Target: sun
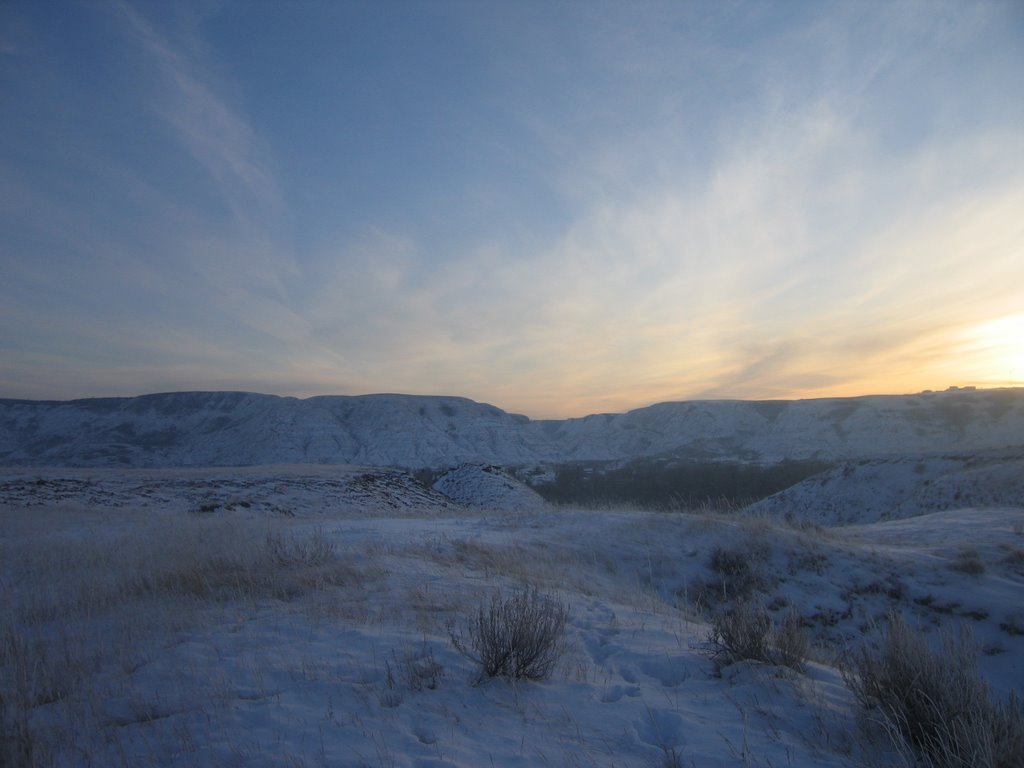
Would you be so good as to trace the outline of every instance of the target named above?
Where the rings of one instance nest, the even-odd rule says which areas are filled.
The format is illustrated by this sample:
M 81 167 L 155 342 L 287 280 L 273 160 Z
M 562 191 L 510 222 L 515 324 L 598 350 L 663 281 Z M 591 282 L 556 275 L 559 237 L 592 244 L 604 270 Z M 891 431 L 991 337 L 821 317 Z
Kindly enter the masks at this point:
M 1024 313 L 1000 317 L 986 322 L 974 327 L 969 334 L 973 349 L 977 355 L 981 374 L 994 383 L 1006 385 L 1019 385 L 1024 383 Z

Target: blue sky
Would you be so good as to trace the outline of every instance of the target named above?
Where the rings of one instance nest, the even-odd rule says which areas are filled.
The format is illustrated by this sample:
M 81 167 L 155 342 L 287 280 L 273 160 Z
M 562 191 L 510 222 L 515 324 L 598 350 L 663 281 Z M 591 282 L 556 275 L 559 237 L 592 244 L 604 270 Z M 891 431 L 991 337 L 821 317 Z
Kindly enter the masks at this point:
M 1024 380 L 1024 9 L 1020 2 L 535 2 L 14 2 L 0 7 L 0 397 L 63 398 L 191 389 L 239 389 L 297 396 L 393 391 L 467 396 L 536 417 L 564 417 L 686 398 L 791 398 L 909 391 L 965 384 L 1001 386 Z

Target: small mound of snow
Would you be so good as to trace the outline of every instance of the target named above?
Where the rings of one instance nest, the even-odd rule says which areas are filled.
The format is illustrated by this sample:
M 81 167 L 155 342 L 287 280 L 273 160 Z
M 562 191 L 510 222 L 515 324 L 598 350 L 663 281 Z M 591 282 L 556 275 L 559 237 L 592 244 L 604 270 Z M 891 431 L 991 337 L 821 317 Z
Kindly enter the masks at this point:
M 440 477 L 432 486 L 434 490 L 444 494 L 458 503 L 475 508 L 502 510 L 517 510 L 536 509 L 542 507 L 545 503 L 541 496 L 524 484 L 509 475 L 497 467 L 485 465 L 465 464 L 449 471 Z

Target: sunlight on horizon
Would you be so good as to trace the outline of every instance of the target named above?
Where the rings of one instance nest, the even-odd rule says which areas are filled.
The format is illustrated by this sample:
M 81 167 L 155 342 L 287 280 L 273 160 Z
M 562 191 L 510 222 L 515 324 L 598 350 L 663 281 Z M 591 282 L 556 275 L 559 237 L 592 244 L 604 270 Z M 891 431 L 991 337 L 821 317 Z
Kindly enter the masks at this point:
M 1002 317 L 982 323 L 970 329 L 966 334 L 969 344 L 975 349 L 980 364 L 984 367 L 980 378 L 993 383 L 992 386 L 1019 386 L 1024 375 L 1024 313 Z

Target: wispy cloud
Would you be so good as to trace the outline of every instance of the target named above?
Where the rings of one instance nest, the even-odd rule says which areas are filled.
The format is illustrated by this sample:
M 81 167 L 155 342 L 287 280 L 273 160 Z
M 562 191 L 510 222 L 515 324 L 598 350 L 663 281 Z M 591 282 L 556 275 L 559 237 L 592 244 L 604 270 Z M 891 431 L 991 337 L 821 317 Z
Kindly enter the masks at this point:
M 313 305 L 318 342 L 367 373 L 365 387 L 382 380 L 412 391 L 460 391 L 540 414 L 580 413 L 642 405 L 653 400 L 689 397 L 786 397 L 855 393 L 868 381 L 877 389 L 943 385 L 953 336 L 978 316 L 980 300 L 996 316 L 1022 300 L 1020 283 L 1005 278 L 1018 272 L 1022 225 L 1012 212 L 1024 203 L 1019 186 L 1001 179 L 998 169 L 1017 144 L 1012 138 L 979 154 L 967 147 L 933 146 L 928 154 L 957 156 L 960 160 L 940 166 L 920 156 L 895 165 L 863 155 L 842 174 L 828 169 L 835 152 L 851 152 L 842 121 L 809 116 L 802 131 L 767 131 L 762 140 L 744 144 L 719 166 L 704 188 L 613 204 L 604 199 L 543 250 L 526 257 L 497 247 L 465 254 L 410 284 L 407 279 L 421 255 L 413 239 L 382 235 L 339 250 L 338 266 Z M 982 185 L 965 189 L 950 180 L 981 162 L 991 166 Z M 894 181 L 910 196 L 905 207 L 874 197 Z M 866 220 L 876 225 L 865 231 L 857 222 Z
M 172 133 L 212 181 L 230 216 L 219 216 L 216 210 L 203 210 L 201 202 L 184 203 L 194 220 L 188 225 L 166 233 L 162 240 L 150 244 L 154 258 L 164 257 L 187 276 L 188 285 L 179 285 L 182 274 L 171 277 L 169 289 L 207 304 L 208 325 L 219 338 L 222 348 L 241 347 L 264 360 L 291 347 L 307 348 L 308 322 L 289 305 L 290 288 L 302 275 L 288 239 L 280 233 L 280 222 L 287 217 L 287 207 L 274 176 L 271 148 L 259 139 L 237 98 L 231 80 L 219 72 L 194 22 L 185 14 L 174 16 L 176 23 L 157 27 L 131 4 L 123 2 L 115 6 L 128 37 L 139 50 L 141 70 L 152 74 L 151 87 L 137 97 L 172 129 Z M 148 290 L 165 290 L 158 277 Z M 201 337 L 209 331 L 204 328 L 195 331 Z
M 202 60 L 202 39 L 184 23 L 178 27 L 181 40 L 175 40 L 158 30 L 137 10 L 127 2 L 119 2 L 117 8 L 142 52 L 155 66 L 160 76 L 161 85 L 152 106 L 175 130 L 185 146 L 219 184 L 222 192 L 236 214 L 244 219 L 253 221 L 279 208 L 281 201 L 267 158 L 267 149 L 262 146 L 250 124 L 217 84 L 209 62 Z

